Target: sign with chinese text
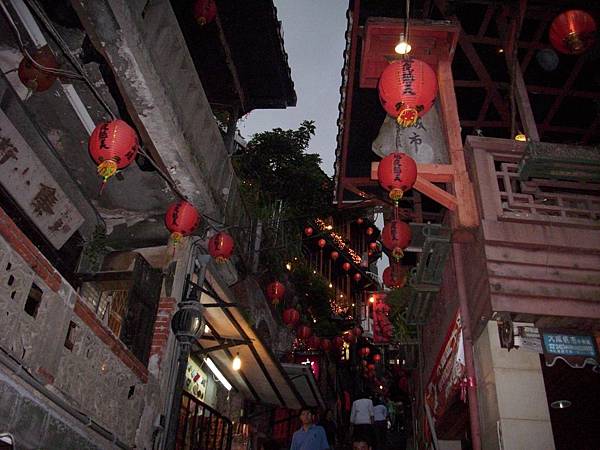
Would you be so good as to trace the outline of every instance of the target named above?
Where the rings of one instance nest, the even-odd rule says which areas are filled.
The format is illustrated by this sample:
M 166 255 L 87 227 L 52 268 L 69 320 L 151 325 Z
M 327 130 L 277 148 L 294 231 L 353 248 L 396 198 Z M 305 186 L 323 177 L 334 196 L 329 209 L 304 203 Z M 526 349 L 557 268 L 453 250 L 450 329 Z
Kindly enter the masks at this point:
M 597 353 L 593 336 L 571 335 L 543 332 L 543 342 L 545 353 L 549 353 L 563 356 L 596 357 Z
M 59 250 L 85 220 L 32 149 L 7 116 L 0 109 L 0 181 L 3 187 L 11 196 L 53 246 Z

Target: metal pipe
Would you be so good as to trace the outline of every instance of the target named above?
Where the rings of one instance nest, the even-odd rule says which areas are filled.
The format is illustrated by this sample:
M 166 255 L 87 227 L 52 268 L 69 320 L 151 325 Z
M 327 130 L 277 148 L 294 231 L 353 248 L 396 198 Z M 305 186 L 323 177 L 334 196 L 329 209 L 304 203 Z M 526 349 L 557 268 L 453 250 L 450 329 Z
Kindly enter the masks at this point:
M 188 343 L 184 343 L 180 342 L 179 349 L 178 367 L 177 376 L 174 388 L 173 398 L 168 426 L 165 448 L 167 450 L 175 450 L 176 446 L 179 417 L 181 406 L 181 402 L 185 380 L 186 370 L 191 347 Z
M 481 437 L 476 378 L 473 351 L 473 341 L 469 308 L 464 276 L 462 244 L 455 242 L 453 245 L 453 255 L 454 261 L 460 312 L 462 323 L 463 340 L 465 359 L 465 365 L 467 376 L 467 382 L 468 404 L 472 446 L 472 450 L 481 450 Z

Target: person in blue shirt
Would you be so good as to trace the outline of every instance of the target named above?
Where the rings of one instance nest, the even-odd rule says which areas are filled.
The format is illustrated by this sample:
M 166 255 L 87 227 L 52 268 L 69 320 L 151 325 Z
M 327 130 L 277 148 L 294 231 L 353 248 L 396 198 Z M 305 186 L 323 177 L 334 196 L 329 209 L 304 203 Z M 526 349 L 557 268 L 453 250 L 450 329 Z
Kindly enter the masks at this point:
M 294 433 L 291 445 L 290 450 L 328 450 L 329 446 L 324 428 L 313 423 L 314 417 L 312 410 L 306 407 L 301 409 L 300 414 L 301 428 Z

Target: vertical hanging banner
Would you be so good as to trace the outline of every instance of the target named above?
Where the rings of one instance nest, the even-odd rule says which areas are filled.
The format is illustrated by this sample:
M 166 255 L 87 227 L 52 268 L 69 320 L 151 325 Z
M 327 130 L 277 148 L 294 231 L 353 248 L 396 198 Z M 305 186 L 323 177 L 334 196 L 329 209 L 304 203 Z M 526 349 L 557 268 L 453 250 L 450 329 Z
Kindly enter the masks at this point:
M 454 400 L 461 388 L 461 383 L 465 376 L 465 366 L 462 327 L 460 314 L 458 311 L 449 329 L 426 387 L 426 400 L 435 422 L 440 419 Z

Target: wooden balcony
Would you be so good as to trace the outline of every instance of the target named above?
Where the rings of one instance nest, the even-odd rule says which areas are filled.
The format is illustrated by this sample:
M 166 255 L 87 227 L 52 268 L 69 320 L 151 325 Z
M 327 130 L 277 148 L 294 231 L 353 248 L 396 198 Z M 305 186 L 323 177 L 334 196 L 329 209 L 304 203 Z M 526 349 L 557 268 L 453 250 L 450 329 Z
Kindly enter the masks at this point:
M 468 168 L 474 186 L 481 222 L 474 241 L 465 254 L 465 267 L 474 329 L 478 330 L 493 312 L 511 312 L 515 320 L 534 322 L 539 326 L 580 326 L 600 318 L 600 185 L 585 178 L 564 180 L 522 177 L 520 164 L 527 147 L 526 143 L 496 138 L 468 137 L 465 148 Z

